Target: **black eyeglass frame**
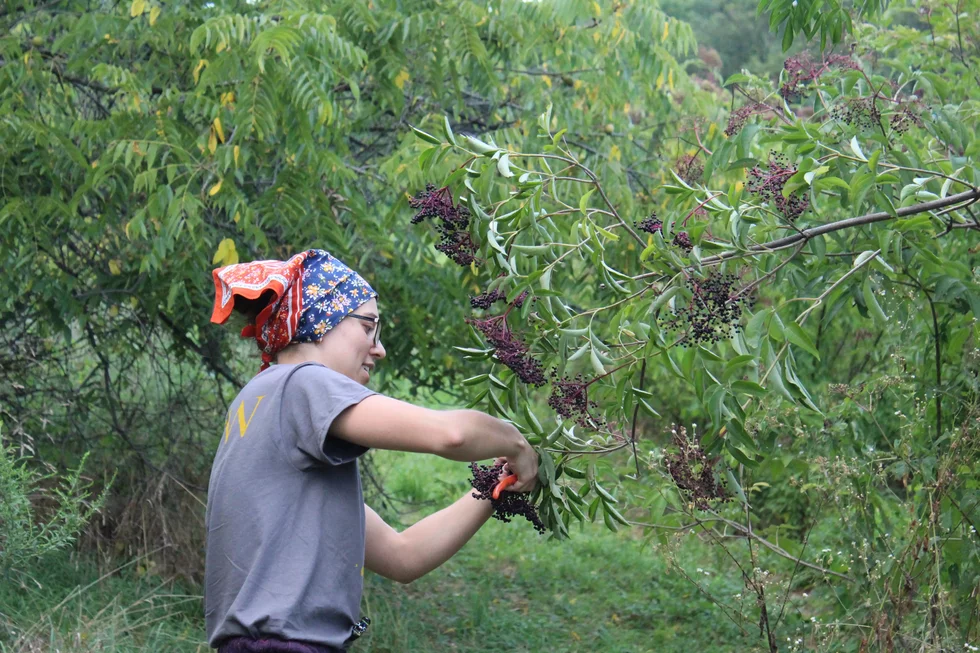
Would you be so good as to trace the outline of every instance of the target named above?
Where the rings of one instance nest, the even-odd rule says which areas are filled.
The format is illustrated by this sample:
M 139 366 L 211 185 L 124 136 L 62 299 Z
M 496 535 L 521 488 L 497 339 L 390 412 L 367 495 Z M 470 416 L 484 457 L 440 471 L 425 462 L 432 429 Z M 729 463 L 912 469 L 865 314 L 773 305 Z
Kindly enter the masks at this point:
M 370 317 L 353 314 L 349 314 L 346 316 L 363 321 L 372 323 L 375 325 L 374 342 L 374 346 L 377 347 L 380 343 L 380 338 L 381 326 L 380 317 Z

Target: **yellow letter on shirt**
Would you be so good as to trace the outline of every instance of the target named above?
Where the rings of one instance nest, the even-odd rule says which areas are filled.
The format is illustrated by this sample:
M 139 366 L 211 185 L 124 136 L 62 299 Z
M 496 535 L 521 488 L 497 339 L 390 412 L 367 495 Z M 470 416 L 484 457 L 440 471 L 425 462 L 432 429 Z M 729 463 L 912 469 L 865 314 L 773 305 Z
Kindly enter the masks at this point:
M 256 404 L 251 413 L 251 414 L 246 422 L 245 416 L 244 401 L 239 405 L 237 412 L 240 429 L 240 437 L 244 437 L 248 427 L 254 416 L 260 403 L 264 396 L 258 396 Z

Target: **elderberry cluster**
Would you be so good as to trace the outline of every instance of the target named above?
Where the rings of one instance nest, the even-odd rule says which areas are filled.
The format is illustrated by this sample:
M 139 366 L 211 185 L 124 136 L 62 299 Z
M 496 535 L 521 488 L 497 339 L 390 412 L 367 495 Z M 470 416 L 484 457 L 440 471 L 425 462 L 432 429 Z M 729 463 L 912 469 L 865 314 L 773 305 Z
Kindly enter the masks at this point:
M 830 68 L 859 70 L 859 64 L 846 55 L 832 55 L 823 61 L 813 61 L 807 53 L 786 59 L 784 66 L 787 75 L 787 80 L 780 88 L 779 92 L 784 99 L 789 100 L 796 96 L 802 95 L 802 88 L 817 78 Z
M 540 387 L 546 383 L 543 367 L 541 362 L 531 356 L 525 343 L 519 339 L 507 328 L 505 315 L 499 315 L 483 319 L 467 318 L 466 322 L 472 325 L 480 331 L 495 350 L 494 355 L 497 360 L 512 370 L 523 383 L 536 387 Z
M 923 129 L 924 124 L 918 112 L 908 104 L 903 104 L 898 112 L 892 115 L 890 119 L 890 124 L 892 129 L 899 134 L 903 134 L 913 125 Z
M 876 102 L 876 96 L 868 96 L 849 99 L 833 107 L 830 114 L 833 119 L 861 129 L 869 129 L 880 125 L 881 112 Z
M 538 515 L 535 506 L 529 502 L 527 493 L 502 492 L 499 499 L 492 499 L 492 493 L 494 488 L 499 481 L 503 467 L 502 463 L 491 466 L 470 463 L 469 467 L 472 473 L 471 484 L 475 491 L 472 496 L 480 500 L 489 500 L 493 508 L 493 517 L 505 523 L 509 523 L 514 516 L 523 516 L 532 524 L 537 532 L 542 534 L 546 532 L 546 528 Z
M 494 290 L 470 297 L 470 303 L 472 308 L 486 310 L 495 302 L 505 299 L 506 295 L 495 288 Z
M 708 510 L 710 500 L 730 501 L 731 497 L 724 486 L 717 479 L 714 467 L 717 462 L 717 458 L 709 460 L 697 443 L 688 438 L 685 427 L 680 427 L 679 432 L 673 431 L 673 443 L 679 449 L 676 453 L 666 456 L 663 463 L 677 487 L 689 495 L 697 510 Z
M 470 297 L 470 303 L 472 308 L 486 310 L 495 302 L 506 299 L 506 295 L 495 288 L 494 290 Z M 524 291 L 514 299 L 511 304 L 516 308 L 522 308 L 524 301 L 528 298 L 529 291 Z
M 662 231 L 662 221 L 658 219 L 655 212 L 638 223 L 634 222 L 635 226 L 640 230 L 652 234 Z M 693 249 L 693 244 L 687 232 L 677 232 L 672 240 L 673 245 L 689 252 Z
M 751 303 L 745 296 L 732 291 L 737 278 L 732 274 L 712 273 L 705 279 L 688 278 L 687 285 L 692 291 L 692 298 L 687 306 L 677 311 L 665 324 L 670 328 L 685 328 L 689 331 L 684 344 L 714 343 L 730 337 L 732 329 L 737 330 L 741 328 L 739 323 L 744 306 Z
M 672 244 L 688 252 L 692 251 L 693 247 L 693 244 L 687 232 L 677 232 L 672 240 Z
M 747 121 L 750 116 L 765 112 L 768 108 L 765 104 L 755 102 L 742 106 L 742 107 L 731 113 L 727 126 L 724 132 L 727 137 L 731 137 L 739 133 Z
M 652 234 L 662 231 L 662 221 L 657 218 L 657 214 L 655 212 L 638 223 L 634 223 L 639 230 Z
M 464 206 L 454 206 L 451 192 L 448 187 L 437 188 L 432 184 L 427 184 L 425 189 L 409 200 L 410 207 L 418 210 L 411 220 L 411 224 L 418 224 L 430 217 L 438 218 L 436 226 L 441 236 L 441 242 L 435 247 L 460 266 L 467 266 L 476 261 L 477 248 L 468 230 L 471 212 Z
M 780 154 L 770 153 L 766 170 L 758 165 L 749 171 L 749 181 L 747 187 L 749 191 L 755 193 L 764 201 L 769 202 L 789 220 L 794 220 L 804 213 L 809 207 L 809 198 L 804 195 L 792 194 L 788 197 L 783 197 L 783 188 L 786 182 L 797 172 L 797 168 L 788 166 L 786 157 Z
M 604 424 L 603 420 L 592 415 L 590 409 L 597 408 L 598 404 L 588 399 L 588 387 L 591 382 L 587 382 L 581 374 L 572 379 L 566 376 L 558 379 L 554 369 L 551 374 L 553 379 L 552 392 L 548 400 L 548 404 L 562 419 L 572 419 L 580 426 L 584 428 L 597 428 Z
M 689 155 L 685 155 L 679 158 L 675 164 L 675 171 L 679 177 L 689 184 L 695 184 L 701 182 L 703 177 L 704 167 L 703 163 L 698 160 L 697 153 Z

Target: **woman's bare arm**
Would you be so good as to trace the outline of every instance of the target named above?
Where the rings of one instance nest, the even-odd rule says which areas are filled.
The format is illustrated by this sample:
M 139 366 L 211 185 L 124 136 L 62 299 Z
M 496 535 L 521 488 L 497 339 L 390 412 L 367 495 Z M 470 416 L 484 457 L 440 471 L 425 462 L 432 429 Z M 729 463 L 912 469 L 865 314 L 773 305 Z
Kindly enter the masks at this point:
M 435 454 L 452 460 L 468 462 L 502 457 L 506 459 L 509 470 L 518 476 L 518 482 L 512 487 L 513 491 L 531 491 L 534 487 L 537 475 L 537 454 L 513 425 L 475 410 L 457 410 L 443 411 L 428 409 L 380 395 L 374 395 L 347 409 L 336 418 L 330 428 L 331 435 L 366 447 Z
M 401 583 L 410 583 L 443 564 L 464 546 L 490 517 L 492 512 L 490 501 L 473 499 L 472 492 L 468 493 L 449 506 L 421 520 L 400 533 L 387 524 L 375 511 L 366 505 L 366 534 L 365 567 L 382 576 Z

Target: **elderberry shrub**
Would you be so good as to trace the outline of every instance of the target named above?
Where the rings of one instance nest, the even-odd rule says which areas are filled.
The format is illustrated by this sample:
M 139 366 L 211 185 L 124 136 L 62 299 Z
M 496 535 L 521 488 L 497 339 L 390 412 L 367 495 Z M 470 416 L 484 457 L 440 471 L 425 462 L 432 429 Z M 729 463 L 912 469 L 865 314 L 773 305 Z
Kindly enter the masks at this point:
M 466 207 L 453 205 L 451 190 L 447 187 L 437 189 L 433 184 L 427 184 L 425 189 L 409 200 L 410 207 L 418 210 L 411 220 L 411 224 L 419 224 L 427 218 L 438 218 L 436 225 L 442 240 L 435 248 L 459 265 L 466 266 L 478 261 L 474 254 L 479 250 L 468 231 L 470 218 L 470 212 Z
M 546 533 L 546 528 L 538 515 L 535 506 L 528 501 L 528 493 L 502 492 L 499 499 L 492 499 L 492 491 L 499 481 L 503 467 L 503 462 L 490 466 L 470 462 L 470 468 L 472 475 L 471 484 L 475 491 L 472 496 L 480 500 L 489 500 L 493 508 L 493 517 L 505 523 L 509 523 L 514 516 L 523 516 L 532 524 L 537 532 L 541 534 Z
M 527 345 L 515 336 L 507 327 L 505 314 L 490 317 L 485 319 L 467 318 L 466 321 L 480 331 L 495 350 L 494 357 L 513 371 L 523 383 L 536 387 L 540 387 L 546 383 L 543 366 L 541 362 L 529 355 Z
M 722 483 L 717 480 L 715 468 L 719 458 L 708 459 L 698 444 L 689 438 L 684 427 L 672 431 L 674 444 L 678 451 L 665 457 L 664 463 L 667 470 L 677 487 L 688 496 L 698 510 L 708 510 L 710 506 L 709 501 L 716 500 L 723 502 L 731 501 L 731 497 Z
M 564 375 L 560 380 L 553 369 L 551 373 L 553 381 L 551 394 L 548 400 L 548 404 L 562 419 L 572 419 L 580 426 L 584 428 L 597 429 L 605 424 L 603 418 L 594 416 L 590 410 L 598 407 L 597 403 L 588 399 L 588 387 L 591 382 L 587 382 L 580 373 L 573 379 Z
M 769 202 L 789 220 L 793 221 L 805 212 L 809 207 L 809 198 L 804 195 L 791 194 L 788 198 L 783 196 L 782 190 L 786 182 L 797 172 L 796 168 L 788 165 L 786 157 L 782 154 L 770 153 L 766 170 L 758 165 L 749 171 L 749 181 L 746 189 L 756 194 L 764 201 Z
M 729 274 L 711 273 L 706 279 L 689 278 L 686 283 L 692 292 L 692 298 L 686 307 L 680 309 L 670 318 L 664 320 L 666 328 L 686 328 L 688 333 L 681 345 L 714 343 L 730 337 L 732 330 L 741 329 L 740 321 L 744 306 L 752 304 L 746 295 L 732 291 L 737 278 Z

